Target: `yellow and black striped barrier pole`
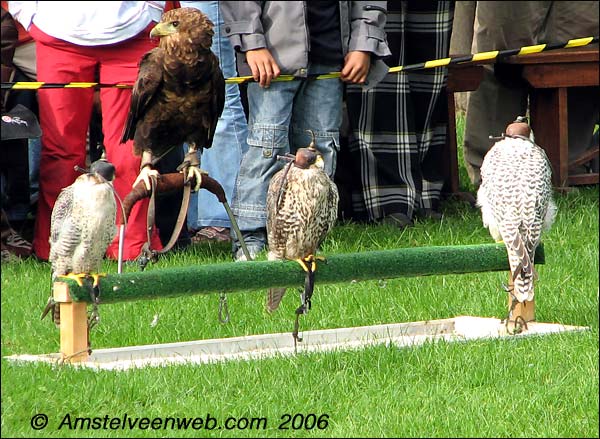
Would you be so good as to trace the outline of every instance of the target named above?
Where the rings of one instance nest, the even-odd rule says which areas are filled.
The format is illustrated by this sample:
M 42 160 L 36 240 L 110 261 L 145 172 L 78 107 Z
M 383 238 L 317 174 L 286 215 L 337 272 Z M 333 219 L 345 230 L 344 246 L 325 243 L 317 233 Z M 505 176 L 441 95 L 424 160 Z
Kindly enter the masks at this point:
M 557 49 L 581 47 L 599 42 L 599 36 L 574 39 L 561 43 L 526 46 L 516 49 L 512 49 L 491 51 L 457 57 L 451 57 L 403 66 L 390 67 L 389 73 L 395 73 L 421 70 L 459 64 L 463 65 L 473 62 L 493 62 L 514 55 L 522 56 Z M 0 85 L 2 90 L 29 90 L 59 88 L 132 88 L 133 84 L 108 84 L 92 82 L 51 83 L 44 82 L 4 82 Z M 340 72 L 331 72 L 329 73 L 310 75 L 306 78 L 289 75 L 281 75 L 273 80 L 277 82 L 301 79 L 331 79 L 340 77 Z M 238 84 L 255 81 L 252 76 L 229 77 L 224 82 Z

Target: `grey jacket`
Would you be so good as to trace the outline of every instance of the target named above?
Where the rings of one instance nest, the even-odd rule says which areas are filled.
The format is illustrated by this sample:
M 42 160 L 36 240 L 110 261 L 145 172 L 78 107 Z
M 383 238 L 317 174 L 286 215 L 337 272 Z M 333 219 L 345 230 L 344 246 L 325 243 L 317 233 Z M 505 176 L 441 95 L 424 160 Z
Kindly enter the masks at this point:
M 245 59 L 244 52 L 261 48 L 268 48 L 283 73 L 301 77 L 307 76 L 309 44 L 309 37 L 306 22 L 306 1 L 219 1 L 224 23 L 222 27 L 223 34 L 227 36 L 238 55 L 238 71 L 240 75 L 252 75 Z M 387 73 L 388 67 L 380 58 L 390 55 L 384 28 L 386 20 L 386 1 L 340 1 L 339 6 L 343 54 L 357 50 L 371 53 L 371 65 L 366 86 L 371 87 L 381 80 Z

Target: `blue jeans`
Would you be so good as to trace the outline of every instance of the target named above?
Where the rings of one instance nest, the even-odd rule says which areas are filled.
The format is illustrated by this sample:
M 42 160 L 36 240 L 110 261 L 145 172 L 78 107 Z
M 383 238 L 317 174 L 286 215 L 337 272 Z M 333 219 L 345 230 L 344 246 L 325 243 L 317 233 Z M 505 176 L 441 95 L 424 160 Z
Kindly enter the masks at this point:
M 227 200 L 231 205 L 236 180 L 243 152 L 248 148 L 246 141 L 247 135 L 247 123 L 240 96 L 238 84 L 226 84 L 226 92 L 224 109 L 217 125 L 212 147 L 203 151 L 201 155 L 201 169 L 207 171 L 211 177 L 217 180 L 223 187 Z M 223 22 L 217 1 L 180 1 L 181 7 L 194 7 L 205 13 L 214 24 L 214 35 L 211 49 L 219 59 L 221 69 L 225 78 L 237 76 L 236 63 L 234 51 L 227 37 L 222 34 L 220 28 Z M 187 219 L 188 227 L 192 229 L 199 229 L 206 226 L 231 227 L 229 218 L 223 206 L 217 199 L 215 195 L 206 190 L 201 190 L 191 196 Z
M 332 179 L 335 172 L 337 152 L 339 148 L 339 130 L 341 122 L 341 114 L 343 86 L 339 79 L 325 79 L 323 80 L 301 80 L 272 82 L 269 88 L 260 88 L 257 83 L 249 83 L 248 88 L 249 112 L 248 135 L 248 150 L 243 156 L 235 189 L 232 210 L 242 231 L 260 230 L 266 228 L 266 199 L 269 183 L 273 175 L 283 167 L 284 163 L 277 160 L 277 156 L 296 152 L 297 148 L 308 147 L 313 137 L 305 130 L 312 130 L 316 136 L 315 143 L 325 162 L 325 170 Z M 340 66 L 329 66 L 310 64 L 308 73 L 324 73 L 340 70 Z

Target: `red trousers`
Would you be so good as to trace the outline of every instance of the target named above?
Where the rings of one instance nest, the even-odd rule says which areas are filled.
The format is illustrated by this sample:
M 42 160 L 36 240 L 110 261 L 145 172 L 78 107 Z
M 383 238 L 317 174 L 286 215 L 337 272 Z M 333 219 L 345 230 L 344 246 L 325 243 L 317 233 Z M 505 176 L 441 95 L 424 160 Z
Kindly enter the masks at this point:
M 39 196 L 33 243 L 34 252 L 39 259 L 47 260 L 49 255 L 49 240 L 51 213 L 57 197 L 63 188 L 72 184 L 80 173 L 74 170 L 74 166 L 86 167 L 86 139 L 91 117 L 94 90 L 85 88 L 58 88 L 38 90 L 40 123 L 43 134 L 39 174 Z M 32 25 L 30 33 L 36 42 L 37 58 L 37 80 L 41 82 L 67 83 L 74 82 L 97 82 L 96 70 L 101 83 L 134 83 L 138 73 L 138 64 L 142 56 L 156 45 L 149 37 L 150 28 L 133 38 L 118 44 L 99 46 L 79 46 L 51 37 Z M 133 141 L 121 145 L 120 140 L 129 109 L 131 89 L 101 88 L 100 93 L 103 121 L 104 144 L 107 158 L 116 168 L 114 187 L 122 200 L 129 193 L 139 172 L 141 158 L 133 156 Z M 138 258 L 142 245 L 147 241 L 146 218 L 149 199 L 137 203 L 131 212 L 125 232 L 123 257 L 126 261 Z M 114 259 L 118 258 L 118 232 L 107 251 L 107 256 Z M 155 229 L 152 234 L 151 244 L 153 249 L 162 249 L 158 234 Z M 121 213 L 118 207 L 117 224 L 121 224 Z

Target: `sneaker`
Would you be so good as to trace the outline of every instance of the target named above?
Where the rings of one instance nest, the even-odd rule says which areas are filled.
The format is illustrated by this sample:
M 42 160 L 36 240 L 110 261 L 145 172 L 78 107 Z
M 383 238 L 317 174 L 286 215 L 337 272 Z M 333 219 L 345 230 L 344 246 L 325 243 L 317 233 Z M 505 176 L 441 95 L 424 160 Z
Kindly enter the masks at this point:
M 243 238 L 251 258 L 254 259 L 266 246 L 267 238 L 265 229 L 260 229 L 258 230 L 242 232 Z M 236 238 L 232 243 L 233 256 L 236 261 L 243 261 L 247 260 L 239 241 Z
M 21 237 L 18 233 L 13 230 L 10 230 L 9 234 L 5 237 L 2 243 L 2 252 L 7 251 L 12 254 L 20 258 L 25 258 L 31 255 L 32 251 L 32 245 L 27 241 Z
M 264 249 L 264 246 L 262 247 L 255 245 L 247 245 L 248 252 L 250 256 L 250 260 L 254 260 L 259 253 Z M 240 247 L 236 252 L 234 258 L 236 262 L 244 261 L 248 260 L 242 248 Z
M 17 259 L 17 258 L 5 248 L 3 243 L 2 242 L 1 255 L 1 261 L 2 263 L 12 261 L 10 260 Z
M 443 214 L 436 210 L 429 208 L 422 208 L 424 209 L 419 209 L 416 213 L 419 218 L 427 219 L 440 220 L 443 218 Z
M 228 242 L 231 240 L 230 233 L 230 229 L 223 227 L 209 226 L 200 229 L 193 234 L 192 238 L 192 242 L 195 243 L 209 241 L 224 242 Z

